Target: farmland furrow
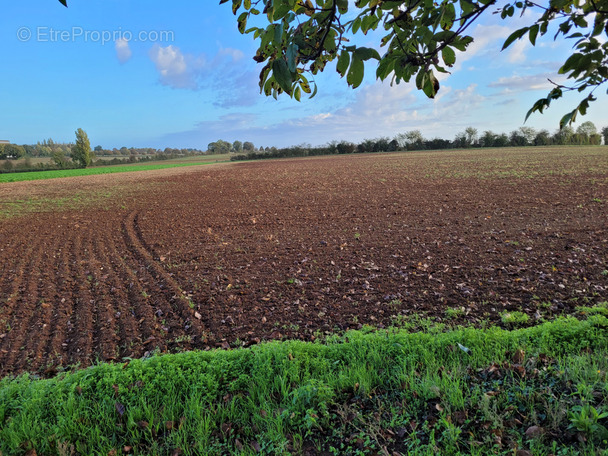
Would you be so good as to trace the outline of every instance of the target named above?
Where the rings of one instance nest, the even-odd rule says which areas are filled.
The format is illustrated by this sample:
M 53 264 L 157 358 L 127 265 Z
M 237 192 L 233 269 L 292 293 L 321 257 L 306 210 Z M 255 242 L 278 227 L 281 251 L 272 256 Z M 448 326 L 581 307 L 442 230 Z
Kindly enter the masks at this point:
M 97 251 L 97 258 L 104 267 L 105 271 L 104 276 L 104 280 L 107 290 L 107 296 L 111 299 L 113 316 L 116 328 L 116 352 L 120 358 L 127 356 L 133 356 L 134 347 L 140 346 L 142 339 L 142 334 L 138 327 L 138 320 L 134 306 L 124 289 L 125 283 L 120 279 L 123 274 L 124 263 L 121 265 L 121 259 L 115 247 L 113 238 L 110 236 L 104 240 L 104 246 L 100 245 Z
M 73 278 L 70 274 L 70 253 L 73 247 L 73 241 L 68 237 L 63 239 L 62 246 L 56 260 L 56 278 L 55 276 L 56 295 L 53 303 L 54 307 L 54 314 L 51 321 L 52 329 L 51 334 L 46 343 L 44 350 L 51 358 L 56 360 L 55 366 L 61 366 L 67 364 L 70 360 L 66 359 L 68 343 L 68 331 L 70 324 L 70 319 L 73 315 L 74 301 L 71 292 Z M 42 349 L 43 345 L 41 344 L 38 349 Z
M 117 320 L 120 316 L 117 312 L 110 285 L 108 283 L 108 279 L 112 271 L 103 252 L 103 247 L 101 243 L 105 244 L 107 240 L 96 237 L 92 240 L 91 248 L 89 254 L 90 271 L 92 278 L 90 285 L 95 301 L 96 316 L 95 323 L 95 330 L 97 337 L 95 346 L 99 352 L 99 356 L 104 360 L 111 360 L 116 359 L 120 338 L 120 333 L 119 324 Z
M 14 247 L 13 254 L 6 261 L 2 263 L 3 270 L 0 285 L 0 305 L 0 335 L 6 331 L 5 325 L 11 317 L 14 310 L 18 291 L 23 281 L 28 276 L 24 273 L 23 268 L 32 261 L 31 256 L 33 252 L 38 252 L 41 242 L 39 236 L 32 239 L 26 238 L 20 243 Z M 21 252 L 15 256 L 15 251 Z
M 71 271 L 70 276 L 74 278 L 72 286 L 72 292 L 73 312 L 69 322 L 68 335 L 68 356 L 71 363 L 82 362 L 88 365 L 87 361 L 90 357 L 93 350 L 94 331 L 94 300 L 86 283 L 88 280 L 88 273 L 83 266 L 84 261 L 81 257 L 86 246 L 81 236 L 75 236 L 71 251 L 70 259 Z
M 135 347 L 139 354 L 145 347 L 145 345 L 156 341 L 160 342 L 162 339 L 160 332 L 160 327 L 156 321 L 155 312 L 153 308 L 148 301 L 149 298 L 143 297 L 147 294 L 141 285 L 136 271 L 133 270 L 117 249 L 115 241 L 111 239 L 108 244 L 109 254 L 115 270 L 116 292 L 123 303 L 118 311 L 122 312 L 126 312 L 137 320 L 132 334 L 137 334 L 137 336 L 144 344 L 144 347 Z
M 39 369 L 44 363 L 49 365 L 53 363 L 47 350 L 47 342 L 55 331 L 55 319 L 52 315 L 59 310 L 57 307 L 57 283 L 54 279 L 54 272 L 57 259 L 57 252 L 59 252 L 64 240 L 58 236 L 52 236 L 52 244 L 45 244 L 42 256 L 43 261 L 40 268 L 40 273 L 39 277 L 31 278 L 38 281 L 39 300 L 35 303 L 35 311 L 27 323 L 26 328 L 29 331 L 35 331 L 37 337 L 30 337 L 27 341 L 27 359 L 21 359 L 20 362 L 27 362 L 30 368 Z
M 163 297 L 165 301 L 169 303 L 171 307 L 171 312 L 179 323 L 178 326 L 178 336 L 185 331 L 191 336 L 200 337 L 204 332 L 204 327 L 202 322 L 195 317 L 195 312 L 191 307 L 190 302 L 184 295 L 178 283 L 154 259 L 152 255 L 145 247 L 137 233 L 138 230 L 136 226 L 137 212 L 132 212 L 125 220 L 123 225 L 124 229 L 125 239 L 127 246 L 133 254 L 135 259 L 140 263 L 139 271 L 141 275 L 149 275 L 150 279 L 144 283 L 153 290 L 152 296 L 156 299 Z
M 42 311 L 40 299 L 41 289 L 44 285 L 42 278 L 42 272 L 45 266 L 40 264 L 48 257 L 47 248 L 53 248 L 56 244 L 48 245 L 45 241 L 42 246 L 45 253 L 43 254 L 37 249 L 33 251 L 33 256 L 28 266 L 23 272 L 18 291 L 18 295 L 14 303 L 15 307 L 10 320 L 10 329 L 3 341 L 5 345 L 2 349 L 2 353 L 6 353 L 3 363 L 3 370 L 10 372 L 17 372 L 21 370 L 33 368 L 32 361 L 33 350 L 32 343 L 33 338 L 30 331 L 32 326 L 41 327 L 37 324 Z

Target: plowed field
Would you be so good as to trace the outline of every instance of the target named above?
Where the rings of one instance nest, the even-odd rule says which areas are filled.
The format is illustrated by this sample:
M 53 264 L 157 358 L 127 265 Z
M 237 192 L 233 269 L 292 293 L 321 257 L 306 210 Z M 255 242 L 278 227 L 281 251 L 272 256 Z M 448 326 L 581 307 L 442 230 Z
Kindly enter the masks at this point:
M 530 323 L 608 299 L 608 151 L 604 148 L 583 149 L 539 149 L 370 155 L 260 162 L 108 176 L 1 185 L 0 194 L 0 375 L 29 371 L 51 376 L 60 367 L 143 356 L 151 352 L 248 345 L 267 339 L 291 338 L 314 339 L 328 332 L 370 325 L 380 327 L 402 323 L 416 314 L 454 323 L 501 322 L 501 314 L 516 310 L 529 314 Z

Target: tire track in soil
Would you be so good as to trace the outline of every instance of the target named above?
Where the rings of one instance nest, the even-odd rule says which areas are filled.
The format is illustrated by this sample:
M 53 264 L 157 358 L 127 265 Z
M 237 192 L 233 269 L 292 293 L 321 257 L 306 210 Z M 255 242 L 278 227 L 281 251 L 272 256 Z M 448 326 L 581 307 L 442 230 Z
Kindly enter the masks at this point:
M 113 238 L 109 237 L 103 240 L 103 245 L 98 243 L 95 257 L 98 259 L 105 271 L 102 277 L 104 284 L 104 294 L 107 298 L 112 314 L 111 316 L 114 321 L 116 341 L 115 353 L 119 360 L 126 356 L 133 356 L 133 347 L 141 346 L 142 338 L 142 333 L 138 326 L 138 318 L 135 312 L 135 308 L 132 304 L 130 297 L 123 291 L 124 283 L 121 279 L 121 269 L 125 267 L 124 264 L 119 261 L 120 257 L 114 243 Z
M 152 254 L 145 246 L 146 244 L 137 223 L 138 216 L 136 210 L 127 216 L 123 223 L 124 236 L 128 249 L 133 253 L 133 259 L 139 263 L 138 271 L 142 274 L 139 279 L 149 276 L 150 280 L 144 282 L 151 290 L 150 296 L 153 296 L 155 305 L 162 304 L 163 299 L 169 306 L 170 314 L 175 320 L 173 326 L 175 332 L 171 331 L 173 336 L 191 336 L 191 341 L 181 346 L 192 345 L 199 345 L 205 331 L 204 323 L 196 318 L 194 309 L 190 308 L 190 302 L 184 296 L 180 286 L 163 268 L 154 258 Z
M 144 296 L 147 292 L 143 288 L 137 275 L 137 270 L 128 264 L 126 259 L 121 256 L 117 248 L 114 240 L 110 240 L 109 245 L 109 254 L 113 261 L 117 272 L 116 279 L 117 283 L 115 291 L 124 297 L 125 307 L 125 311 L 134 316 L 137 321 L 133 334 L 138 333 L 139 341 L 143 341 L 143 345 L 137 344 L 134 348 L 135 352 L 130 356 L 139 356 L 143 354 L 148 347 L 148 344 L 155 342 L 155 346 L 162 350 L 166 350 L 166 345 L 154 312 L 153 308 Z M 135 268 L 140 267 L 136 262 Z M 167 306 L 165 311 L 171 308 Z M 123 289 L 126 289 L 126 296 Z M 133 339 L 132 337 L 129 344 Z
M 49 250 L 53 251 L 57 244 L 57 237 L 53 237 L 52 245 L 44 243 L 42 251 L 36 249 L 27 269 L 23 274 L 24 279 L 19 286 L 19 295 L 15 302 L 10 331 L 5 339 L 5 345 L 7 353 L 3 365 L 3 370 L 9 373 L 36 368 L 34 356 L 35 347 L 33 345 L 40 337 L 32 337 L 31 331 L 34 326 L 41 327 L 45 323 L 41 318 L 41 313 L 46 313 L 40 304 L 41 291 L 45 285 L 43 279 L 43 271 L 46 265 L 42 263 L 49 258 Z M 50 306 L 46 310 L 50 311 Z

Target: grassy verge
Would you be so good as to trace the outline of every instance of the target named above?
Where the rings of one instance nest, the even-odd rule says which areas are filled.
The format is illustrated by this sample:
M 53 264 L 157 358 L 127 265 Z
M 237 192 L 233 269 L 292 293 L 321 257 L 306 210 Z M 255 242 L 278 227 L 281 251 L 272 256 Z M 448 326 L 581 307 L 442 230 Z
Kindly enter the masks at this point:
M 205 162 L 162 163 L 154 164 L 147 164 L 121 165 L 97 167 L 82 169 L 56 170 L 35 172 L 0 174 L 0 183 L 39 180 L 56 178 L 71 177 L 118 173 L 140 171 L 146 171 L 200 165 L 206 165 L 214 163 L 216 161 L 207 161 Z
M 114 455 L 125 454 L 208 455 L 239 454 L 434 455 L 479 454 L 555 455 L 604 454 L 608 447 L 606 431 L 608 402 L 608 318 L 594 314 L 586 320 L 564 318 L 532 328 L 510 331 L 498 329 L 462 329 L 441 333 L 409 333 L 405 331 L 353 332 L 318 343 L 291 342 L 269 343 L 247 349 L 165 355 L 118 365 L 103 364 L 48 380 L 25 377 L 0 381 L 0 449 L 3 454 L 61 454 Z

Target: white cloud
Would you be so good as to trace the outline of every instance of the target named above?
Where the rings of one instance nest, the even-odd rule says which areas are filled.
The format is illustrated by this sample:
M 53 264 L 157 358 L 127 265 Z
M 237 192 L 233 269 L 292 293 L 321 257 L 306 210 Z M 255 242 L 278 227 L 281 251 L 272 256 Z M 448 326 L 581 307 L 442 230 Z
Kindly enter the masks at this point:
M 531 44 L 526 37 L 525 37 L 512 44 L 509 48 L 508 61 L 511 63 L 522 63 L 526 61 L 525 51 L 531 48 Z
M 244 53 L 240 50 L 232 48 L 224 48 L 220 46 L 220 50 L 219 50 L 217 55 L 218 57 L 222 57 L 226 56 L 230 58 L 233 62 L 237 62 L 243 59 L 244 57 Z
M 122 64 L 126 63 L 132 57 L 132 52 L 129 46 L 129 41 L 123 38 L 121 38 L 115 41 L 115 48 L 118 60 Z
M 520 92 L 539 90 L 549 90 L 555 86 L 549 82 L 549 79 L 556 83 L 564 82 L 565 78 L 554 73 L 541 73 L 537 74 L 523 76 L 519 75 L 515 75 L 507 77 L 501 77 L 496 81 L 488 84 L 488 87 L 503 89 L 502 94 Z
M 204 88 L 214 88 L 215 98 L 214 105 L 220 107 L 250 106 L 256 103 L 252 96 L 259 92 L 257 85 L 257 73 L 251 71 L 250 65 L 243 63 L 244 53 L 237 49 L 220 47 L 215 56 L 211 58 L 204 54 L 196 55 L 184 53 L 179 47 L 171 45 L 164 47 L 157 44 L 151 48 L 149 55 L 159 74 L 161 84 L 177 89 L 198 90 Z
M 366 138 L 393 137 L 398 133 L 419 128 L 426 137 L 448 137 L 470 125 L 475 124 L 474 116 L 487 99 L 478 93 L 475 83 L 461 90 L 444 87 L 442 98 L 431 101 L 416 91 L 414 84 L 391 85 L 377 82 L 360 88 L 352 101 L 340 109 L 319 111 L 308 115 L 292 115 L 295 111 L 290 109 L 285 112 L 291 117 L 269 124 L 262 115 L 239 113 L 199 123 L 191 130 L 168 135 L 162 140 L 182 144 L 205 144 L 220 137 L 227 140 L 250 140 L 259 145 L 275 145 L 280 147 L 306 142 L 321 144 L 334 140 L 344 140 L 359 142 Z
M 188 54 L 184 54 L 178 47 L 171 45 L 164 47 L 157 44 L 152 47 L 149 55 L 157 70 L 162 84 L 175 88 L 197 90 L 199 87 L 199 80 L 205 65 L 205 60 L 204 56 L 195 56 Z

